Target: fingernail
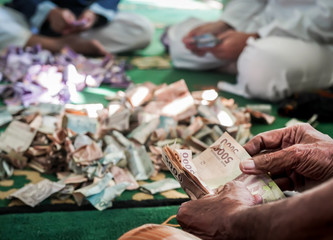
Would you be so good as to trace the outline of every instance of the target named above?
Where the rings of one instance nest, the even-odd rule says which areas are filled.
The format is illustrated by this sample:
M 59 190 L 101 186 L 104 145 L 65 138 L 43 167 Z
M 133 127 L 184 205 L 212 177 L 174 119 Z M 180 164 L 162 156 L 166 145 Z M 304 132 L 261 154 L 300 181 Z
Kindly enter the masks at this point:
M 242 166 L 244 170 L 251 170 L 255 169 L 255 164 L 253 160 L 245 160 L 240 163 Z

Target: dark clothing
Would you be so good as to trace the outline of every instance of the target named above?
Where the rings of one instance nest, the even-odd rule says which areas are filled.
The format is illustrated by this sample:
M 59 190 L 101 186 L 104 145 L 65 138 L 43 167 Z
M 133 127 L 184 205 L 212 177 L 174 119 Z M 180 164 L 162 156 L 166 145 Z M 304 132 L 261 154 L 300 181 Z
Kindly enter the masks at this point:
M 117 11 L 120 0 L 47 0 L 14 0 L 9 3 L 5 5 L 18 11 L 23 14 L 26 18 L 29 23 L 36 12 L 40 3 L 46 2 L 50 2 L 61 8 L 65 8 L 71 10 L 77 17 L 81 15 L 82 12 L 88 8 L 93 4 L 97 4 L 100 10 L 111 11 L 115 12 Z M 39 33 L 46 36 L 61 36 L 57 33 L 53 32 L 49 26 L 49 24 L 46 20 L 40 27 Z M 93 26 L 96 27 L 104 25 L 108 22 L 107 17 L 100 12 L 96 12 L 100 16 L 98 22 Z
M 59 6 L 57 7 L 70 9 L 74 14 L 78 16 L 87 8 L 92 4 L 95 3 L 99 4 L 102 7 L 109 10 L 113 10 L 116 11 L 117 9 L 118 4 L 120 0 L 95 0 L 97 1 L 91 0 L 52 0 L 49 2 L 51 2 Z M 39 4 L 46 1 L 47 0 L 14 0 L 9 3 L 6 4 L 6 6 L 10 7 L 20 12 L 25 15 L 28 20 L 32 17 L 36 10 Z

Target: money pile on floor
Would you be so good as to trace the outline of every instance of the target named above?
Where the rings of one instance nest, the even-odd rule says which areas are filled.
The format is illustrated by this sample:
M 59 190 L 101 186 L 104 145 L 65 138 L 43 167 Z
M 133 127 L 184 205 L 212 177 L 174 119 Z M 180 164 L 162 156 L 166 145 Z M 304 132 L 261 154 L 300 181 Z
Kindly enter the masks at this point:
M 269 123 L 275 119 L 264 113 L 248 108 L 239 108 L 232 99 L 221 98 L 214 90 L 196 91 L 190 93 L 184 79 L 169 85 L 158 85 L 148 82 L 141 84 L 132 84 L 124 91 L 120 91 L 115 95 L 108 98 L 110 102 L 107 107 L 99 104 L 74 105 L 70 104 L 62 105 L 42 103 L 26 107 L 20 106 L 7 106 L 2 108 L 0 112 L 0 125 L 9 124 L 0 137 L 0 179 L 9 178 L 14 168 L 22 169 L 29 166 L 39 172 L 56 174 L 60 181 L 56 182 L 45 180 L 34 185 L 30 184 L 13 193 L 10 197 L 18 198 L 26 204 L 33 207 L 51 195 L 62 199 L 73 197 L 80 206 L 87 200 L 98 209 L 102 210 L 111 206 L 114 198 L 126 190 L 141 189 L 152 194 L 158 192 L 181 187 L 175 179 L 165 179 L 147 186 L 140 186 L 136 181 L 148 179 L 160 171 L 168 170 L 162 159 L 162 146 L 173 145 L 180 149 L 190 149 L 194 155 L 200 154 L 212 144 L 226 131 L 242 144 L 246 142 L 251 136 L 251 118 L 261 119 Z

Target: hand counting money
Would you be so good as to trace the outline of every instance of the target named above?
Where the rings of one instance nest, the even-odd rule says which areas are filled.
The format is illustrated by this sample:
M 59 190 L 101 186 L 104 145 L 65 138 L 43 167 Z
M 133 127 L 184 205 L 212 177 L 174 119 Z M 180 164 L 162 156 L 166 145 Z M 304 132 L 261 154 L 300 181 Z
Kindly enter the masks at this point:
M 234 179 L 245 183 L 246 186 L 253 195 L 258 194 L 262 197 L 264 202 L 268 202 L 283 198 L 285 196 L 272 179 L 267 175 L 256 176 L 243 174 L 239 168 L 240 161 L 250 158 L 250 156 L 228 133 L 224 133 L 217 141 L 199 155 L 192 159 L 192 153 L 190 150 L 178 149 L 173 149 L 167 146 L 163 148 L 163 160 L 171 172 L 179 182 L 182 187 L 191 199 L 198 199 L 208 194 L 214 194 L 219 187 Z
M 218 39 L 218 38 L 211 34 L 205 34 L 201 35 L 193 37 L 193 41 L 197 48 L 210 48 L 214 47 L 222 41 Z

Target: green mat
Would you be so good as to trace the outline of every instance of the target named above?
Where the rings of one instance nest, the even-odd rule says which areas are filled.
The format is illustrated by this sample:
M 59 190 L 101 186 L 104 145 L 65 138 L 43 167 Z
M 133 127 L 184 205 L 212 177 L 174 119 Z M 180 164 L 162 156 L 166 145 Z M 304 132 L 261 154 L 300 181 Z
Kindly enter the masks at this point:
M 178 206 L 167 206 L 155 208 L 137 208 L 115 209 L 110 209 L 102 212 L 96 211 L 55 212 L 20 214 L 0 215 L 0 239 L 10 240 L 15 239 L 31 240 L 35 239 L 50 240 L 76 240 L 116 239 L 129 230 L 147 223 L 163 223 L 168 217 L 177 213 Z
M 40 213 L 28 213 L 4 214 L 0 215 L 0 239 L 106 239 L 116 239 L 128 230 L 146 223 L 161 223 L 178 210 L 178 205 L 172 206 L 146 207 L 136 208 L 137 207 L 125 208 L 116 201 L 114 205 L 118 208 L 113 208 L 100 212 L 96 210 L 87 211 L 77 210 L 73 205 L 61 206 L 67 211 L 58 211 L 54 209 L 42 208 Z M 204 2 L 192 0 L 165 1 L 159 0 L 127 0 L 122 2 L 120 9 L 124 11 L 132 11 L 146 16 L 152 20 L 157 27 L 153 43 L 147 49 L 128 54 L 122 54 L 126 57 L 164 55 L 164 49 L 159 39 L 164 30 L 164 27 L 182 20 L 190 16 L 194 16 L 209 20 L 215 20 L 219 15 L 221 10 L 208 8 Z M 215 87 L 219 80 L 235 82 L 235 76 L 210 71 L 204 72 L 197 72 L 173 69 L 159 70 L 146 70 L 132 69 L 127 73 L 135 83 L 151 81 L 157 84 L 173 82 L 184 78 L 191 91 L 210 87 Z M 106 86 L 98 88 L 86 88 L 75 103 L 92 103 L 99 102 L 106 105 L 105 95 L 112 94 L 117 91 Z M 273 113 L 277 118 L 273 125 L 253 124 L 252 133 L 257 134 L 264 131 L 283 127 L 289 119 L 277 116 L 277 105 L 273 105 Z M 227 98 L 233 98 L 241 106 L 251 103 L 262 103 L 264 101 L 250 100 L 224 92 L 219 94 Z M 332 123 L 319 123 L 317 129 L 333 137 Z M 21 185 L 26 184 L 26 179 L 22 176 L 19 180 Z M 130 197 L 125 194 L 119 200 L 125 200 Z M 0 192 L 5 191 L 5 187 L 0 187 Z

